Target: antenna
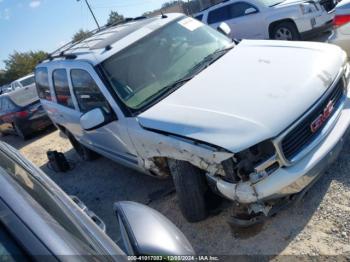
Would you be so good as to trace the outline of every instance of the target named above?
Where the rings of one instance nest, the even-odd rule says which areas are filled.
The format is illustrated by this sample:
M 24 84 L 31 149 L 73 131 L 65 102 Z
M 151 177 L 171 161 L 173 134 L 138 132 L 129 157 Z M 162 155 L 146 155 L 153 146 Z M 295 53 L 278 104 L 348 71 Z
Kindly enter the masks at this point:
M 95 16 L 95 15 L 92 10 L 90 5 L 87 0 L 85 0 L 85 2 L 89 10 L 92 15 L 95 22 L 98 28 L 99 31 L 100 29 L 100 27 L 98 22 Z M 77 2 L 80 2 L 80 0 L 77 0 Z

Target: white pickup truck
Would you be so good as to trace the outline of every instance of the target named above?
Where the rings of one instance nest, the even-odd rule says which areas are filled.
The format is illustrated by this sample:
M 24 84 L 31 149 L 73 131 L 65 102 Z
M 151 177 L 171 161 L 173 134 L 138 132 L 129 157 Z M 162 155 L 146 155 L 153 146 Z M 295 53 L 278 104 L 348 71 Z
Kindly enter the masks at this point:
M 295 40 L 306 39 L 328 30 L 332 27 L 333 11 L 334 3 L 333 5 L 325 1 L 321 2 L 317 1 L 295 0 L 229 0 L 213 6 L 194 15 L 195 18 L 211 26 L 216 29 L 222 22 L 227 23 L 231 29 L 231 37 L 238 39 L 266 39 L 289 40 Z

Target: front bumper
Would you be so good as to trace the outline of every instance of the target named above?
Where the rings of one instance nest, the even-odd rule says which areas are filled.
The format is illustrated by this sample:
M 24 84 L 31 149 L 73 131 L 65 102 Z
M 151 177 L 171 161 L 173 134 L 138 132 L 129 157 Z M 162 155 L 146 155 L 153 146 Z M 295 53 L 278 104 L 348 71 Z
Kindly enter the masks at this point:
M 301 192 L 305 188 L 318 178 L 329 164 L 335 160 L 342 148 L 350 122 L 350 94 L 348 93 L 341 111 L 336 117 L 335 123 L 332 129 L 326 137 L 312 150 L 302 159 L 292 166 L 280 168 L 264 179 L 254 184 L 250 182 L 242 182 L 234 184 L 224 181 L 220 179 L 216 179 L 216 186 L 219 192 L 226 197 L 237 202 L 247 204 L 258 202 L 262 202 L 283 197 Z
M 44 115 L 29 119 L 18 119 L 16 122 L 17 125 L 27 134 L 33 133 L 33 132 L 42 130 L 52 125 L 52 123 L 51 121 L 46 114 Z
M 306 40 L 316 36 L 319 35 L 324 32 L 329 31 L 331 30 L 333 26 L 332 24 L 332 20 L 330 20 L 321 26 L 317 27 L 315 27 L 307 31 L 301 33 L 301 39 Z

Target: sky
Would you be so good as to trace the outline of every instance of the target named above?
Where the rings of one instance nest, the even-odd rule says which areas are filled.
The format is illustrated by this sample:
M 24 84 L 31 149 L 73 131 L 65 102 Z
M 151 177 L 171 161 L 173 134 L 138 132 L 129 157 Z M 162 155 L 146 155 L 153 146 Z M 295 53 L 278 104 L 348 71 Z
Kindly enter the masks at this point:
M 84 1 L 70 0 L 0 0 L 0 69 L 4 68 L 3 60 L 7 59 L 8 55 L 16 51 L 23 52 L 32 50 L 35 51 L 42 50 L 47 52 L 51 52 L 65 43 L 70 41 L 72 37 L 79 29 L 90 30 L 95 29 L 96 25 Z M 109 13 L 113 10 L 127 17 L 136 17 L 147 11 L 158 9 L 164 3 L 169 0 L 88 0 L 93 10 L 100 25 L 104 25 L 108 18 Z

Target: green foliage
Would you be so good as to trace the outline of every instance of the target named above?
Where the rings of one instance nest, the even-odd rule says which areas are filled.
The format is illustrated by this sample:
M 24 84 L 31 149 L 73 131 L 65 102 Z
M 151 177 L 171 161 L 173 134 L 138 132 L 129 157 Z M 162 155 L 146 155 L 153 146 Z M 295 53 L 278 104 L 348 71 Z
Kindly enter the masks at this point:
M 124 20 L 124 16 L 120 14 L 116 11 L 111 11 L 109 15 L 109 17 L 107 21 L 107 25 L 116 24 L 122 22 Z
M 5 66 L 5 70 L 0 72 L 0 85 L 7 84 L 13 81 L 30 73 L 32 73 L 35 67 L 38 63 L 46 58 L 48 54 L 42 51 L 38 51 L 36 52 L 32 51 L 26 52 L 21 53 L 16 51 L 9 55 L 8 59 L 4 60 Z
M 92 33 L 88 31 L 84 31 L 83 29 L 80 29 L 78 32 L 73 35 L 72 40 L 73 42 L 77 42 L 85 39 L 93 35 L 92 34 Z

